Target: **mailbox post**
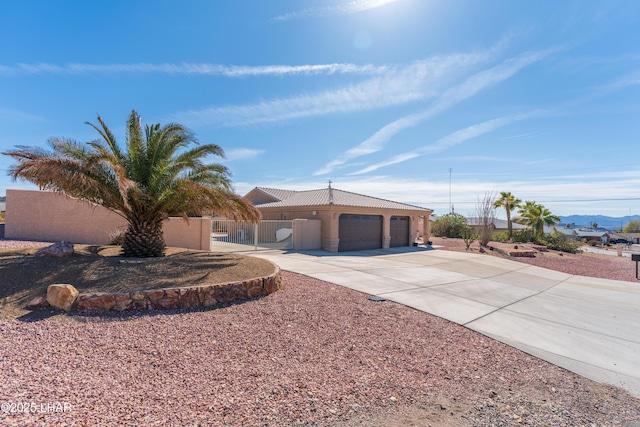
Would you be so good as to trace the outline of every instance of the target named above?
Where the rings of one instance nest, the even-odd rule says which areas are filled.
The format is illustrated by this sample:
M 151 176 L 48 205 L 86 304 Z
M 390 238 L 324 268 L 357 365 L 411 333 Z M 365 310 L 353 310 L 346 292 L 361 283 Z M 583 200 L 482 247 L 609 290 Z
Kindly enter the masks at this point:
M 631 257 L 632 257 L 632 261 L 635 261 L 636 263 L 636 279 L 639 279 L 638 268 L 638 264 L 640 261 L 640 254 L 632 254 Z

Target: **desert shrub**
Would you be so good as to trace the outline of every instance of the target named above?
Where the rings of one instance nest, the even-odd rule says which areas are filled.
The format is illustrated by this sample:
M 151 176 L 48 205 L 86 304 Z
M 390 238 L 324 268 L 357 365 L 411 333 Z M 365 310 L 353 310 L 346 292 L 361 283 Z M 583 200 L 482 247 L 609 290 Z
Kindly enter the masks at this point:
M 556 231 L 552 234 L 546 234 L 537 240 L 537 243 L 545 246 L 549 249 L 556 250 L 569 253 L 576 253 L 581 252 L 580 248 L 581 244 L 573 240 L 566 239 L 562 234 Z
M 458 238 L 462 237 L 462 231 L 469 227 L 465 217 L 456 213 L 452 213 L 441 216 L 431 224 L 431 232 L 434 236 L 439 237 Z
M 509 235 L 508 231 L 501 231 L 499 232 L 494 232 L 492 236 L 491 240 L 497 242 L 505 243 L 509 241 Z
M 0 223 L 4 223 L 5 221 L 5 212 L 0 212 Z
M 635 233 L 640 232 L 640 220 L 633 220 L 629 222 L 628 222 L 626 226 L 624 227 L 623 232 L 628 233 Z
M 513 233 L 513 242 L 516 243 L 523 243 L 536 242 L 536 237 L 534 231 L 530 229 L 525 229 L 521 230 L 515 231 Z
M 474 241 L 478 240 L 478 234 L 474 233 L 473 229 L 469 226 L 465 228 L 461 231 L 461 236 L 465 244 L 467 250 L 470 250 L 469 249 L 471 245 Z
M 581 252 L 580 248 L 581 244 L 576 241 L 567 239 L 564 235 L 556 231 L 552 234 L 546 234 L 540 237 L 536 237 L 534 232 L 528 229 L 515 231 L 513 234 L 513 243 L 534 243 L 542 246 L 546 246 L 548 249 L 571 253 L 577 253 Z M 494 241 L 503 243 L 508 242 L 508 231 L 494 233 L 492 238 Z

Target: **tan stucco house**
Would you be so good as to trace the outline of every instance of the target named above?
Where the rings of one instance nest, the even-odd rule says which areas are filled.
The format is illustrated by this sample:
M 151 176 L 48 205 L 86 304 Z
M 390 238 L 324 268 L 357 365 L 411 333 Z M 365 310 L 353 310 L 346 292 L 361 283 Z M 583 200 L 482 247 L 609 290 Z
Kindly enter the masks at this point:
M 257 187 L 250 191 L 245 197 L 261 211 L 264 220 L 316 219 L 321 221 L 321 248 L 333 252 L 408 246 L 412 246 L 419 234 L 428 237 L 428 219 L 433 210 L 341 190 L 330 187 L 322 189 L 305 191 L 295 191 L 280 189 Z

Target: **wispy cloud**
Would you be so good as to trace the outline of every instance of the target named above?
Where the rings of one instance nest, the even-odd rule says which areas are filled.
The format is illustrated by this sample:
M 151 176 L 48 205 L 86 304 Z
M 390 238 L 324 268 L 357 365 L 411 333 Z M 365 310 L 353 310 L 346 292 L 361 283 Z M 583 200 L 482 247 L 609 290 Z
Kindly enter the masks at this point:
M 274 17 L 272 20 L 277 21 L 285 21 L 306 16 L 327 16 L 343 14 L 350 14 L 365 11 L 389 4 L 400 0 L 354 0 L 330 6 L 313 8 L 308 8 L 288 13 Z
M 447 90 L 437 98 L 432 106 L 426 110 L 403 117 L 383 127 L 372 136 L 355 147 L 347 151 L 314 173 L 314 175 L 323 175 L 331 172 L 338 166 L 342 165 L 354 158 L 380 151 L 389 140 L 401 131 L 414 126 L 444 111 L 460 102 L 469 98 L 484 90 L 509 78 L 525 67 L 545 58 L 552 50 L 538 52 L 526 53 L 509 59 L 494 67 L 477 73 L 458 85 Z
M 257 149 L 245 148 L 239 148 L 235 149 L 229 150 L 225 152 L 226 156 L 226 160 L 231 161 L 251 159 L 256 157 L 264 153 L 266 151 Z
M 442 138 L 436 142 L 419 148 L 411 152 L 397 155 L 388 160 L 374 164 L 348 175 L 358 175 L 372 172 L 383 167 L 403 162 L 427 154 L 441 152 L 461 143 L 495 130 L 522 118 L 527 117 L 524 115 L 518 115 L 520 116 L 502 117 L 475 124 L 456 131 Z
M 12 109 L 0 107 L 0 123 L 5 122 L 9 122 L 13 123 L 18 122 L 25 122 L 29 123 L 38 122 L 44 122 L 47 120 L 42 117 L 28 113 Z
M 361 82 L 337 89 L 311 94 L 305 94 L 253 104 L 235 106 L 213 107 L 201 110 L 194 110 L 175 114 L 175 119 L 190 125 L 214 125 L 237 126 L 276 122 L 333 113 L 341 113 L 368 110 L 404 104 L 437 96 L 454 76 L 490 58 L 496 50 L 491 49 L 484 52 L 438 56 L 415 62 L 407 66 L 388 66 L 385 72 Z
M 185 63 L 177 64 L 166 63 L 160 64 L 141 63 L 127 64 L 92 64 L 72 63 L 61 65 L 44 63 L 28 64 L 23 63 L 12 66 L 0 65 L 0 74 L 5 75 L 30 74 L 130 74 L 142 74 L 155 73 L 159 74 L 223 76 L 232 78 L 263 76 L 314 75 L 350 74 L 361 75 L 375 75 L 387 72 L 389 67 L 385 66 L 376 66 L 368 64 L 360 65 L 345 63 L 293 65 L 239 66 L 232 65 Z
M 640 172 L 631 170 L 613 175 L 609 173 L 590 173 L 584 176 L 559 174 L 548 180 L 541 180 L 539 176 L 533 176 L 523 179 L 503 180 L 495 179 L 491 173 L 481 177 L 472 177 L 467 179 L 456 177 L 453 184 L 452 201 L 457 212 L 467 214 L 473 210 L 478 200 L 487 190 L 502 191 L 509 191 L 524 200 L 535 200 L 542 203 L 555 214 L 566 215 L 577 213 L 590 213 L 589 209 L 596 210 L 601 214 L 609 214 L 615 216 L 627 214 L 626 209 L 616 205 L 608 206 L 591 202 L 582 202 L 578 200 L 591 200 L 634 197 L 640 184 Z M 344 190 L 434 209 L 437 214 L 447 213 L 449 208 L 449 185 L 448 174 L 442 173 L 442 179 L 421 179 L 401 178 L 385 175 L 336 178 L 331 186 Z M 327 183 L 321 179 L 315 179 L 308 181 L 266 181 L 258 183 L 236 183 L 236 187 L 241 194 L 248 193 L 255 185 L 276 188 L 284 188 L 301 191 L 326 187 Z

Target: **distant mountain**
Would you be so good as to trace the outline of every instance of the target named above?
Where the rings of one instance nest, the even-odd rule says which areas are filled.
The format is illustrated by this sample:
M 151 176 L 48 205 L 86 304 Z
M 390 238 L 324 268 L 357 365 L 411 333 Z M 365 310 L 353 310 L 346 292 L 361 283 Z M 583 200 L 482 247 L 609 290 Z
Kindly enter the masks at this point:
M 599 229 L 614 230 L 625 226 L 629 222 L 633 220 L 640 220 L 640 215 L 627 216 L 621 217 L 612 217 L 600 215 L 571 215 L 569 216 L 560 216 L 561 222 L 559 225 L 574 224 L 576 228 L 581 227 L 590 227 L 593 222 L 597 223 Z

